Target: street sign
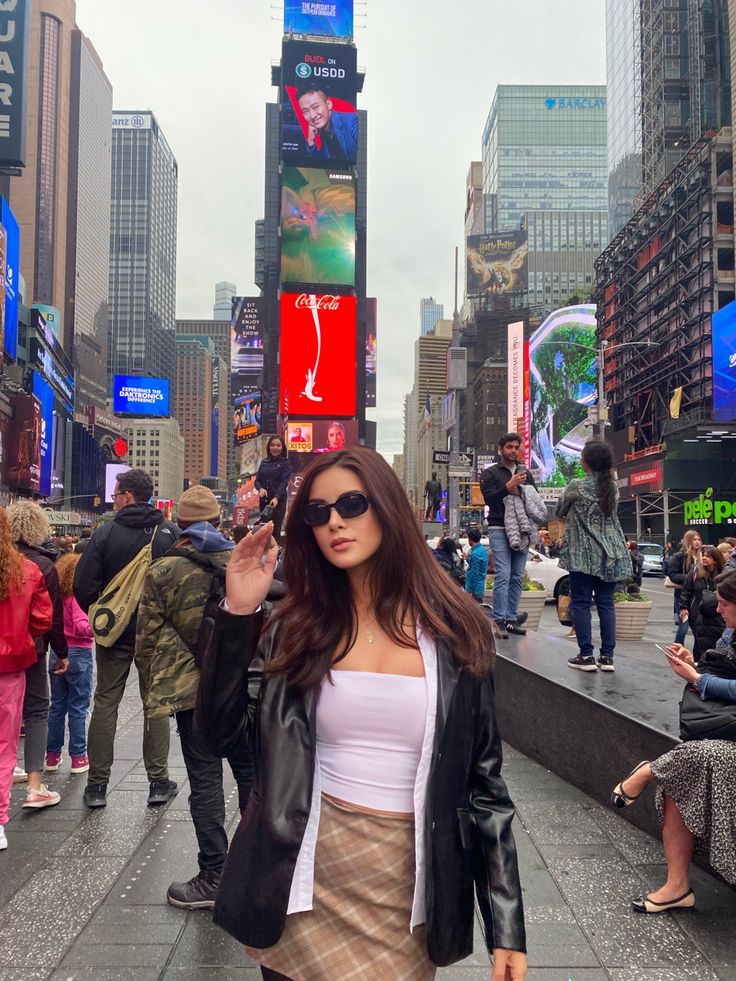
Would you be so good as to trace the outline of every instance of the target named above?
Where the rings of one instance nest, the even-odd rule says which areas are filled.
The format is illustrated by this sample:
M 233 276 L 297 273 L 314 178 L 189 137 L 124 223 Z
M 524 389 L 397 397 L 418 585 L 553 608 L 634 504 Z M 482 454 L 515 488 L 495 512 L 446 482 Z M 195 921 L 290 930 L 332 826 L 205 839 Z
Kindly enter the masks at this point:
M 460 452 L 458 455 L 458 464 L 469 469 L 473 469 L 475 460 L 475 455 L 471 453 Z
M 469 481 L 473 480 L 473 472 L 469 469 L 450 469 L 448 473 L 448 477 L 463 479 Z
M 538 487 L 537 490 L 544 501 L 548 504 L 557 504 L 561 499 L 564 493 L 564 487 Z
M 451 453 L 448 451 L 433 450 L 432 461 L 433 465 L 449 465 Z
M 45 510 L 48 520 L 51 525 L 79 525 L 81 518 L 79 512 L 69 511 L 59 511 L 49 508 L 45 508 Z

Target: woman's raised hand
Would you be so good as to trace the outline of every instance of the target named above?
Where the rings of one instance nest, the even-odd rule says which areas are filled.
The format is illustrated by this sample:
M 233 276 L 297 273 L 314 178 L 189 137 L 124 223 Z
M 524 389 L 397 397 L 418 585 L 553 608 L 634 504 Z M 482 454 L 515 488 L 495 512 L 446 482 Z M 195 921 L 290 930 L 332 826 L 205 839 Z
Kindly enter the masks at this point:
M 226 600 L 229 613 L 237 615 L 249 615 L 255 612 L 267 596 L 273 580 L 273 576 L 278 554 L 278 545 L 272 537 L 273 522 L 269 522 L 261 526 L 241 540 L 234 549 L 226 568 Z

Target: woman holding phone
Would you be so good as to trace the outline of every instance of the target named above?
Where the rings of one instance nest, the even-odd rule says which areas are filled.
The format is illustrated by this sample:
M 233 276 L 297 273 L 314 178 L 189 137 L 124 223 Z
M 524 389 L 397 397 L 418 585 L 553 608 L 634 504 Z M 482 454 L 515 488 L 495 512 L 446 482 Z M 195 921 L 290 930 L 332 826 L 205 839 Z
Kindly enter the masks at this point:
M 732 832 L 736 824 L 736 744 L 731 740 L 702 739 L 684 742 L 654 761 L 641 762 L 612 792 L 612 805 L 619 808 L 633 805 L 652 780 L 657 782 L 656 806 L 662 823 L 662 836 L 667 866 L 667 880 L 659 889 L 633 902 L 634 909 L 643 913 L 658 913 L 669 909 L 692 908 L 695 904 L 695 896 L 689 882 L 689 867 L 695 846 L 706 855 L 711 866 L 730 884 L 736 885 L 736 840 Z M 724 677 L 698 672 L 691 652 L 676 642 L 668 648 L 668 662 L 674 672 L 697 690 L 703 700 L 713 699 L 736 703 L 736 648 L 732 646 L 719 660 Z M 736 627 L 736 571 L 720 575 L 717 581 L 718 611 L 728 627 Z
M 244 738 L 255 748 L 257 782 L 230 849 L 215 908 L 215 921 L 242 942 L 267 979 L 306 981 L 376 977 L 424 981 L 434 978 L 437 967 L 465 958 L 472 948 L 475 879 L 496 981 L 526 977 L 524 922 L 512 825 L 514 810 L 501 775 L 501 747 L 495 723 L 492 674 L 493 643 L 490 625 L 473 600 L 451 583 L 426 546 L 401 485 L 388 464 L 373 450 L 358 447 L 321 456 L 307 469 L 288 517 L 284 572 L 290 591 L 272 615 L 265 607 L 276 557 L 269 524 L 240 541 L 227 567 L 227 599 L 216 620 L 207 670 L 200 686 L 200 711 L 220 749 Z

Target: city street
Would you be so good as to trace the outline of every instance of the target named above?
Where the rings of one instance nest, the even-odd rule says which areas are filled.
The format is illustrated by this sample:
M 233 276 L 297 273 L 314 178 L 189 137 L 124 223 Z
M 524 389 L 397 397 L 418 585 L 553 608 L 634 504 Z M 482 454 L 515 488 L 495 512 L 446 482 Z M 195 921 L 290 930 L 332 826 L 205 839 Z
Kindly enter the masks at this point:
M 196 870 L 196 846 L 188 812 L 186 778 L 176 736 L 172 733 L 171 774 L 181 784 L 178 796 L 164 809 L 146 808 L 147 782 L 141 759 L 142 717 L 135 678 L 131 680 L 122 705 L 109 803 L 104 811 L 90 812 L 81 803 L 85 777 L 70 775 L 67 761 L 47 782 L 63 796 L 58 807 L 30 814 L 22 811 L 23 785 L 14 788 L 7 851 L 0 854 L 0 981 L 254 981 L 261 976 L 236 942 L 212 924 L 209 912 L 183 912 L 165 904 L 168 883 L 190 877 Z M 736 981 L 736 893 L 697 868 L 692 881 L 698 898 L 698 912 L 644 918 L 631 909 L 629 901 L 663 880 L 663 858 L 660 843 L 508 746 L 504 771 L 518 811 L 516 828 L 529 938 L 529 981 Z M 644 643 L 621 645 L 629 666 L 635 657 L 660 662 L 653 643 L 671 640 L 671 593 L 655 578 L 644 585 L 656 605 Z M 464 963 L 438 972 L 441 981 L 489 979 L 488 963 L 478 931 L 475 954 Z M 550 605 L 544 613 L 543 631 L 558 636 L 565 633 Z M 237 799 L 231 777 L 226 787 L 230 830 L 237 820 Z

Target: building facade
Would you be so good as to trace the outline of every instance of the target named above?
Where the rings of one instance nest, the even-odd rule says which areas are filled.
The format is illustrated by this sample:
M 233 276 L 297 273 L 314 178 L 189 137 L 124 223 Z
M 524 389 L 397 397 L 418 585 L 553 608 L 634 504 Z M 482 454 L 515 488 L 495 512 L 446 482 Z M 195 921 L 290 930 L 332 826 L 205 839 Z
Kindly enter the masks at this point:
M 224 281 L 215 284 L 215 301 L 213 309 L 213 319 L 219 321 L 225 321 L 230 322 L 232 310 L 232 300 L 237 292 L 236 284 Z
M 178 165 L 175 158 L 152 112 L 114 110 L 112 122 L 112 181 L 110 211 L 110 229 L 108 375 L 123 374 L 168 378 L 173 386 L 175 379 L 175 310 Z
M 171 500 L 177 502 L 184 488 L 185 443 L 177 420 L 173 418 L 165 419 L 141 419 L 126 421 L 126 435 L 129 443 L 128 462 L 131 468 L 142 469 L 149 473 L 154 482 L 154 498 L 161 500 Z
M 435 301 L 433 297 L 420 299 L 420 336 L 426 336 L 433 332 L 436 322 L 444 318 L 444 305 Z
M 606 0 L 606 73 L 608 108 L 607 127 L 608 149 L 608 189 L 609 227 L 611 238 L 615 236 L 634 213 L 641 195 L 642 181 L 641 69 L 641 22 L 638 0 Z
M 216 356 L 213 342 L 209 338 L 178 335 L 176 339 L 176 384 L 174 389 L 173 414 L 178 421 L 184 441 L 184 479 L 191 484 L 199 483 L 203 477 L 211 476 L 212 442 L 216 435 L 213 431 L 212 421 L 213 405 L 213 378 Z
M 608 216 L 606 211 L 528 211 L 524 217 L 524 227 L 528 234 L 528 305 L 546 316 L 559 306 L 570 295 L 576 293 L 593 293 L 595 277 L 594 264 L 608 240 L 607 230 Z

